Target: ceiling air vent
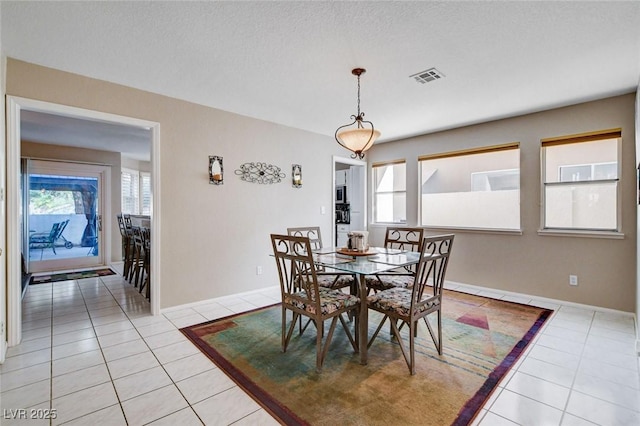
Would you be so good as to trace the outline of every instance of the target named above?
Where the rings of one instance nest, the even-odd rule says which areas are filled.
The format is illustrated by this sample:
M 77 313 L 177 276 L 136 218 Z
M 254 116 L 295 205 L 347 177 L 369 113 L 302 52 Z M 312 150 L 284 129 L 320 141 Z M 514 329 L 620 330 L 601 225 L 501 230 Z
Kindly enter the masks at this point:
M 429 83 L 445 77 L 446 76 L 435 68 L 430 68 L 430 69 L 420 72 L 410 76 L 411 78 L 415 78 L 416 81 L 422 84 Z

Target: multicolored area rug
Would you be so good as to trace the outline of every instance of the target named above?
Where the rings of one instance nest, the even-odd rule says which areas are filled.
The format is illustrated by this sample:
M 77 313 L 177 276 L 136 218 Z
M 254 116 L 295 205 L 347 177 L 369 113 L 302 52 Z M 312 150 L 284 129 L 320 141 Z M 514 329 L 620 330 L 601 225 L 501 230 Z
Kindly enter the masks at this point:
M 30 285 L 56 282 L 63 281 L 98 277 L 102 276 L 115 275 L 114 271 L 108 268 L 103 269 L 89 270 L 74 272 L 62 273 L 46 275 L 32 276 L 31 278 Z
M 276 305 L 185 328 L 181 331 L 253 398 L 283 424 L 339 425 L 465 425 L 471 422 L 489 396 L 551 314 L 550 310 L 450 291 L 445 291 L 443 305 L 443 355 L 439 356 L 423 323 L 416 344 L 417 363 L 415 376 L 411 376 L 397 343 L 390 339 L 387 325 L 369 349 L 367 366 L 360 365 L 343 331 L 338 326 L 321 373 L 315 372 L 315 331 L 311 325 L 302 336 L 295 334 L 286 353 L 281 352 L 281 307 Z M 371 336 L 381 317 L 370 310 L 369 324 Z

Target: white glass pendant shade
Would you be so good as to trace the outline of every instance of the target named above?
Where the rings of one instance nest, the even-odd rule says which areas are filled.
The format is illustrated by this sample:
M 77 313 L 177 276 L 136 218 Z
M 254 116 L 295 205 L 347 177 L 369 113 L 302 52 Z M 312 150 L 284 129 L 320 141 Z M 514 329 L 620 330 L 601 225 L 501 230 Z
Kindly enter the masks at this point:
M 355 128 L 351 129 L 345 129 L 338 132 L 336 136 L 343 145 L 348 149 L 354 152 L 364 152 L 371 146 L 380 135 L 380 131 L 361 128 Z
M 350 116 L 354 121 L 350 124 L 345 125 L 338 128 L 335 133 L 335 138 L 338 143 L 345 148 L 353 152 L 352 158 L 364 159 L 364 152 L 370 148 L 380 135 L 379 131 L 375 129 L 372 122 L 364 120 L 364 113 L 360 109 L 360 76 L 367 71 L 362 68 L 356 68 L 352 70 L 352 74 L 357 76 L 357 115 Z

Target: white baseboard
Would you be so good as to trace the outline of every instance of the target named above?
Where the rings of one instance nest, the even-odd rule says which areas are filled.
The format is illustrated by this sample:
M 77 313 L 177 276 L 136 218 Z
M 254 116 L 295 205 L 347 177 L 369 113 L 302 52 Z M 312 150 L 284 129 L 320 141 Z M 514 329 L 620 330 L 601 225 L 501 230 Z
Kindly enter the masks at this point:
M 270 290 L 274 289 L 280 291 L 279 285 L 273 286 L 230 295 L 188 303 L 186 304 L 170 307 L 161 309 L 160 312 L 161 314 L 204 305 L 212 303 L 219 303 L 224 300 L 258 293 L 262 292 L 266 290 Z
M 497 293 L 517 297 L 528 298 L 535 302 L 539 302 L 551 305 L 561 305 L 584 309 L 594 310 L 595 311 L 613 313 L 633 317 L 635 318 L 634 313 L 625 311 L 591 305 L 584 304 L 532 295 L 504 290 L 484 287 L 468 284 L 450 281 L 446 280 L 445 288 L 475 294 L 479 292 Z M 460 286 L 457 288 L 450 288 L 451 285 Z
M 472 294 L 483 292 L 506 295 L 530 299 L 533 303 L 537 302 L 548 305 L 561 305 L 574 307 L 584 309 L 588 309 L 601 312 L 605 312 L 631 316 L 635 318 L 633 313 L 624 311 L 572 302 L 515 292 L 491 288 L 446 280 L 445 288 Z M 204 300 L 166 308 L 161 310 L 162 314 L 175 311 L 222 301 L 230 298 L 241 297 L 245 295 L 253 294 L 272 289 L 277 289 L 279 292 L 279 286 L 273 286 L 250 291 Z

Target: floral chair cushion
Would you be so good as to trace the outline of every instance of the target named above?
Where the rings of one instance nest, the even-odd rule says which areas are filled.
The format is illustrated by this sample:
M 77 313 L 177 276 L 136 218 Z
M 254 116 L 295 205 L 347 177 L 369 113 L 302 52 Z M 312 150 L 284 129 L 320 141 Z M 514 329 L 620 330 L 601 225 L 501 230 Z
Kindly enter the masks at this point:
M 390 274 L 388 275 L 376 275 L 366 276 L 365 280 L 368 288 L 372 288 L 378 290 L 384 290 L 398 287 L 401 288 L 412 288 L 414 281 L 414 276 L 410 275 L 400 275 L 402 274 L 394 275 Z
M 338 275 L 328 274 L 317 274 L 318 286 L 333 289 L 338 289 L 346 287 L 350 287 L 354 280 L 352 275 L 348 275 L 342 274 Z
M 344 308 L 351 307 L 359 304 L 360 300 L 358 297 L 335 290 L 319 287 L 320 303 L 320 307 L 322 315 L 328 315 Z M 316 314 L 315 305 L 314 303 L 305 303 L 305 301 L 285 295 L 284 302 L 286 304 L 292 305 L 311 314 Z M 306 292 L 305 290 L 296 293 L 294 294 L 304 299 L 308 299 Z
M 372 295 L 367 298 L 368 305 L 376 310 L 392 312 L 404 317 L 410 317 L 412 290 L 410 289 L 396 287 L 382 291 Z M 418 306 L 416 314 L 427 310 L 440 303 L 438 298 L 433 298 L 427 303 Z M 428 300 L 431 296 L 425 295 L 424 300 Z

